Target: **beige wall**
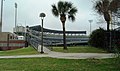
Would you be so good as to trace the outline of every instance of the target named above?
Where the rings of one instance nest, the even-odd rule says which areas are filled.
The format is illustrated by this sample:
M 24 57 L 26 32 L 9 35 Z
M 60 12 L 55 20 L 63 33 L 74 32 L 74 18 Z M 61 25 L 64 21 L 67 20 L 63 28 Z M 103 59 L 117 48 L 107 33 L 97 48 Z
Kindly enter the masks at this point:
M 8 35 L 8 34 L 11 34 L 8 32 L 0 32 L 0 41 L 7 41 L 8 37 L 7 39 Z
M 9 35 L 9 40 L 18 40 L 17 35 L 14 34 L 9 32 L 0 32 L 0 41 L 8 41 L 8 37 Z

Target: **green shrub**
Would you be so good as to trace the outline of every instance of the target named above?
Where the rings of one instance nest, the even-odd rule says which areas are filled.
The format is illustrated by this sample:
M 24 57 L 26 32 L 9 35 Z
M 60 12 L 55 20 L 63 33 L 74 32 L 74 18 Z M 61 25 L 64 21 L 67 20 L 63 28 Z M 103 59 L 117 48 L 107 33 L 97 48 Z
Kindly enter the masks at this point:
M 109 40 L 109 46 L 107 46 L 107 33 L 106 33 L 107 31 L 101 28 L 100 29 L 96 29 L 95 31 L 92 32 L 92 34 L 90 36 L 89 44 L 90 46 L 97 47 L 97 48 L 101 48 L 107 50 L 108 52 L 115 52 L 115 53 L 120 53 L 120 31 L 113 30 L 109 34 L 110 35 L 109 37 L 109 39 L 111 39 L 111 46 L 110 46 L 110 40 Z M 111 34 L 111 35 L 110 35 Z
M 105 48 L 106 44 L 106 31 L 104 29 L 100 28 L 101 29 L 96 29 L 95 32 L 94 30 L 90 36 L 89 45 L 96 47 L 100 48 L 99 47 L 101 48 Z
M 112 31 L 112 41 L 113 39 L 112 44 L 114 49 L 114 53 L 115 52 L 120 54 L 120 31 Z

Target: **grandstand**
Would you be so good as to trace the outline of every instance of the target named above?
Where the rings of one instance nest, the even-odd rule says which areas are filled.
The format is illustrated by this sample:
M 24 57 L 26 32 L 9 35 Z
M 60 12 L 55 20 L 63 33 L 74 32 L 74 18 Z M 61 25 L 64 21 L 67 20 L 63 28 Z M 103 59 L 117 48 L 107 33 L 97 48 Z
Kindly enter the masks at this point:
M 63 31 L 55 30 L 54 30 L 43 28 L 43 32 L 46 33 L 59 34 L 63 34 Z M 74 35 L 72 34 L 77 35 L 75 34 L 82 35 L 86 35 L 86 31 L 66 31 L 66 35 Z M 40 33 L 41 29 L 41 26 L 39 25 L 37 26 L 33 26 L 29 28 L 32 30 L 39 31 Z
M 54 46 L 63 45 L 63 35 L 62 37 L 63 32 L 58 30 L 54 30 L 43 28 L 43 42 L 44 46 Z M 82 44 L 86 45 L 87 44 L 89 39 L 86 35 L 86 31 L 66 31 L 66 41 L 67 45 L 79 45 L 81 44 L 84 45 Z M 41 26 L 39 25 L 37 26 L 35 26 L 29 27 L 28 33 L 29 35 L 28 39 L 30 39 L 27 41 L 30 41 L 28 42 L 33 41 L 30 43 L 38 45 L 35 43 L 41 43 Z

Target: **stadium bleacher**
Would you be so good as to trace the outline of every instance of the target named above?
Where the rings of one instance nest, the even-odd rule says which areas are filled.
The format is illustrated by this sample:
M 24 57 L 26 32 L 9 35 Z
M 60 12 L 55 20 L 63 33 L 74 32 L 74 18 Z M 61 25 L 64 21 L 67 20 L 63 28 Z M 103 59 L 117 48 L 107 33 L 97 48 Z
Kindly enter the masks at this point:
M 51 46 L 55 45 L 55 46 L 59 45 L 63 45 L 63 38 L 62 34 L 63 32 L 62 31 L 54 30 L 43 28 L 43 42 L 44 46 Z M 67 45 L 80 44 L 87 44 L 89 39 L 86 35 L 86 31 L 66 31 L 66 35 L 67 33 L 66 37 L 66 41 Z M 41 45 L 41 26 L 40 25 L 36 26 L 30 27 L 28 32 L 29 36 L 29 41 L 32 41 L 36 43 L 40 43 Z

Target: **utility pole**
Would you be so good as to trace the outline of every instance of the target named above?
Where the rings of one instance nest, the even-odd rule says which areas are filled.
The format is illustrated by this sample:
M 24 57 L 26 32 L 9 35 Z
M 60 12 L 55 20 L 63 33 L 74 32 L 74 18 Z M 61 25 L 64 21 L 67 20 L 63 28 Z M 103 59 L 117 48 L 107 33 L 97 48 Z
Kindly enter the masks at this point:
M 17 21 L 17 3 L 15 3 L 15 32 L 18 32 L 16 31 L 17 27 L 16 29 Z
M 0 32 L 2 32 L 2 22 L 3 16 L 2 18 L 3 14 L 3 0 L 1 0 L 1 15 L 0 26 Z M 4 0 L 4 1 L 5 1 L 6 0 Z

